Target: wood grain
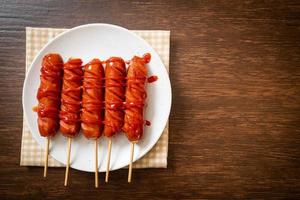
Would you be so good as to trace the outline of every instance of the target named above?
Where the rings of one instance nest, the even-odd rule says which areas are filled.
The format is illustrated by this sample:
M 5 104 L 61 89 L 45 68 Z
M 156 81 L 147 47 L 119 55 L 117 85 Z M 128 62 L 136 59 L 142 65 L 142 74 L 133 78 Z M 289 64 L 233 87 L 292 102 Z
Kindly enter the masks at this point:
M 300 36 L 300 1 L 150 1 L 34 1 L 5 1 L 0 1 L 0 111 L 0 199 L 136 199 L 189 199 L 212 198 L 218 199 L 247 198 L 300 198 Z M 22 112 L 21 99 L 25 65 L 25 26 L 68 28 L 92 22 L 112 23 L 132 29 L 162 29 L 171 30 L 171 46 L 170 75 L 173 91 L 173 101 L 170 119 L 170 142 L 169 146 L 168 169 L 146 169 L 134 170 L 134 182 L 127 184 L 127 169 L 119 170 L 110 174 L 109 184 L 104 183 L 104 173 L 99 174 L 101 188 L 94 189 L 94 174 L 71 170 L 72 178 L 67 188 L 63 187 L 64 168 L 49 168 L 47 180 L 42 177 L 43 167 L 19 167 L 22 121 Z

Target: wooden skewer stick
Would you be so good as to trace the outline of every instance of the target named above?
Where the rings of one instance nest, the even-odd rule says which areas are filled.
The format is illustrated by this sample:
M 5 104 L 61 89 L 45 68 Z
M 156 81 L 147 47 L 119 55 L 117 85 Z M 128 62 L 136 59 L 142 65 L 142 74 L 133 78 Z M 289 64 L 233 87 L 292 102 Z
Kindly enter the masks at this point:
M 108 151 L 108 157 L 107 164 L 106 173 L 105 182 L 108 182 L 109 175 L 110 165 L 111 149 L 112 145 L 112 140 L 113 139 L 109 138 Z
M 47 139 L 46 148 L 44 158 L 45 159 L 44 162 L 44 177 L 47 177 L 47 173 L 48 163 L 48 157 L 49 151 L 50 139 L 48 136 Z
M 95 187 L 98 188 L 98 139 L 96 139 L 95 142 Z
M 70 164 L 70 160 L 71 148 L 72 138 L 69 138 L 68 141 L 68 151 L 67 162 L 66 166 L 65 177 L 64 186 L 67 186 L 68 182 L 69 168 Z
M 134 146 L 136 142 L 134 140 L 131 144 L 131 148 L 130 159 L 129 169 L 128 176 L 128 183 L 132 182 L 131 181 L 132 175 L 132 166 L 134 151 Z

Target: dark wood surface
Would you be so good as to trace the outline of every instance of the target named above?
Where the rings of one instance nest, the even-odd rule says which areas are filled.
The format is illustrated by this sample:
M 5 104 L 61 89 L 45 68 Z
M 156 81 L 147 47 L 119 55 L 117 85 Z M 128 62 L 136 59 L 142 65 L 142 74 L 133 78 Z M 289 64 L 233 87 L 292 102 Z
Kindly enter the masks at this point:
M 76 1 L 11 1 L 1 0 L 0 5 L 0 184 L 0 199 L 130 199 L 189 199 L 212 198 L 224 199 L 237 198 L 300 198 L 300 1 L 155 1 L 151 2 L 127 1 Z M 25 64 L 25 26 L 68 28 L 92 22 L 100 22 L 116 24 L 132 29 L 158 29 L 171 30 L 171 44 L 170 75 L 173 91 L 172 111 L 170 117 L 170 135 L 168 169 L 148 169 L 134 170 L 134 179 L 132 184 L 126 184 L 127 170 L 119 170 L 111 174 L 110 184 L 103 184 L 104 174 L 100 174 L 101 179 L 100 188 L 95 190 L 93 174 L 71 170 L 70 187 L 63 187 L 64 168 L 51 168 L 47 179 L 42 178 L 43 169 L 38 167 L 19 167 L 22 123 L 22 113 L 21 98 Z

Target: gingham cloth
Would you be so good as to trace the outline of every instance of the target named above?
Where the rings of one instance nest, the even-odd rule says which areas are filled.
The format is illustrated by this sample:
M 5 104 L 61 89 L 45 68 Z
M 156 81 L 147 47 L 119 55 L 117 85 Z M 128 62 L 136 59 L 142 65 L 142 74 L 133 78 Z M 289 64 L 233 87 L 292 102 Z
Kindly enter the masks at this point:
M 31 63 L 36 55 L 39 51 L 46 43 L 57 35 L 63 32 L 68 29 L 40 28 L 26 27 L 26 73 Z M 39 144 L 35 141 L 30 132 L 25 121 L 25 115 L 23 118 L 23 127 L 22 136 L 21 153 L 20 166 L 44 166 L 44 151 Z M 144 156 L 133 164 L 133 167 L 138 168 L 167 168 L 168 140 L 168 122 L 162 135 L 156 145 Z M 168 71 L 169 71 L 169 58 L 170 36 L 170 31 L 152 30 L 151 31 L 145 30 L 135 31 L 134 32 L 146 40 L 156 51 L 159 55 Z M 48 166 L 53 167 L 61 167 L 65 165 L 57 161 L 50 156 Z

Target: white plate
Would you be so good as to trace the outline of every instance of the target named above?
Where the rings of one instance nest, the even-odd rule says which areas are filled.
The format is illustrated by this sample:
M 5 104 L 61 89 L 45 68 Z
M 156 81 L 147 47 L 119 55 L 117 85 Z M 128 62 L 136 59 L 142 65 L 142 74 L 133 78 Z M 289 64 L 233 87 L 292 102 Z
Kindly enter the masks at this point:
M 23 109 L 31 132 L 36 141 L 44 148 L 47 140 L 39 134 L 37 122 L 37 115 L 31 108 L 38 104 L 36 95 L 40 82 L 40 77 L 39 79 L 42 58 L 46 53 L 57 52 L 63 57 L 64 61 L 71 57 L 79 57 L 86 63 L 95 57 L 104 60 L 112 56 L 119 56 L 127 60 L 131 58 L 135 55 L 141 56 L 145 53 L 150 52 L 152 57 L 151 61 L 148 65 L 149 71 L 149 75 L 157 75 L 159 79 L 155 82 L 147 85 L 147 91 L 148 95 L 147 100 L 147 106 L 145 114 L 145 119 L 151 121 L 151 126 L 145 127 L 144 135 L 140 142 L 135 145 L 134 161 L 138 160 L 150 150 L 158 140 L 163 131 L 169 116 L 171 104 L 171 88 L 168 74 L 160 58 L 153 48 L 145 41 L 134 33 L 124 28 L 118 26 L 106 24 L 88 24 L 71 29 L 61 34 L 47 44 L 38 54 L 33 61 L 24 82 L 23 93 Z M 92 172 L 94 169 L 94 140 L 87 140 L 81 133 L 72 141 L 71 162 L 71 167 L 79 170 Z M 130 144 L 124 134 L 121 133 L 113 138 L 113 142 L 111 158 L 111 170 L 115 170 L 124 167 L 129 164 Z M 59 132 L 51 141 L 50 155 L 65 165 L 67 157 L 67 139 Z M 99 141 L 99 171 L 105 171 L 107 156 L 108 139 L 102 136 Z

